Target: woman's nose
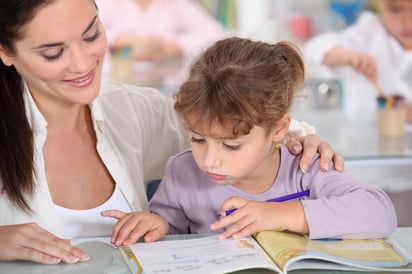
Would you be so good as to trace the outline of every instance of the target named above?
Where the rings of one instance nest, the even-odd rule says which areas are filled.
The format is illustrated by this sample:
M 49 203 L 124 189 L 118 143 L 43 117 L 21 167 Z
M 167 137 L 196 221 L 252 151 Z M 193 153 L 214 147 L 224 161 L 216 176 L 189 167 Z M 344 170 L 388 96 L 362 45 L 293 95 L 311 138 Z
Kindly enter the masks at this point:
M 80 46 L 76 46 L 78 47 L 72 47 L 71 53 L 72 55 L 70 69 L 73 73 L 83 73 L 88 72 L 89 69 L 90 71 L 90 57 L 85 49 L 84 49 Z

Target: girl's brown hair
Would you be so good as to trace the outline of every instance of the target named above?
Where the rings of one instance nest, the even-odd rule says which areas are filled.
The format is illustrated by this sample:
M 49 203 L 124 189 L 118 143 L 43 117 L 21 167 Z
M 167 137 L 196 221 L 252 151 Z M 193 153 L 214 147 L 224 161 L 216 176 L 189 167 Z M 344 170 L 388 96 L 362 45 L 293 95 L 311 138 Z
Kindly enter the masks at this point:
M 189 76 L 176 95 L 175 109 L 189 130 L 195 129 L 199 133 L 213 137 L 211 130 L 212 125 L 217 124 L 232 130 L 232 138 L 248 134 L 255 124 L 269 131 L 282 116 L 288 111 L 295 93 L 304 80 L 304 64 L 299 51 L 293 44 L 286 42 L 280 42 L 273 45 L 264 42 L 254 41 L 247 39 L 232 37 L 217 42 L 203 53 L 191 66 Z

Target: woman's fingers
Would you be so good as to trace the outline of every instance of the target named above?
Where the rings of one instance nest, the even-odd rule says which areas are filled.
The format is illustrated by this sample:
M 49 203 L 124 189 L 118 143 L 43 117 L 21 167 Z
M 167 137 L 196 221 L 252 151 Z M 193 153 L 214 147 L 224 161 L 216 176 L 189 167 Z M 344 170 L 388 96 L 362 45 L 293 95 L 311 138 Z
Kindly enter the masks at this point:
M 45 264 L 56 264 L 62 261 L 72 264 L 81 261 L 85 261 L 89 259 L 89 256 L 78 248 L 74 247 L 65 239 L 61 239 L 43 229 L 36 224 L 32 223 L 24 224 L 0 227 L 0 247 L 3 251 L 0 256 L 0 260 L 28 260 Z

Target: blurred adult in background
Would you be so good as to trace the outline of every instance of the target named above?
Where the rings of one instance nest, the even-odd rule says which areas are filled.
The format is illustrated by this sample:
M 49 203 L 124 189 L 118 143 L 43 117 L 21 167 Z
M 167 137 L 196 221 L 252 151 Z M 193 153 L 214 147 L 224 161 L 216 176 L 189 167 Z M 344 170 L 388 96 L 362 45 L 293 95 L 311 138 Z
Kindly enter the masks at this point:
M 99 13 L 103 24 L 106 28 L 109 47 L 114 48 L 119 48 L 130 47 L 132 56 L 134 60 L 157 61 L 175 57 L 190 56 L 194 55 L 204 48 L 210 43 L 224 36 L 223 28 L 218 21 L 214 18 L 201 6 L 192 0 L 98 0 Z
M 378 94 L 377 91 L 382 90 L 384 95 L 399 94 L 405 96 L 408 105 L 408 120 L 412 122 L 412 0 L 376 0 L 377 14 L 370 11 L 364 11 L 354 25 L 348 27 L 341 32 L 327 32 L 314 37 L 304 46 L 304 53 L 309 70 L 309 77 L 335 77 L 344 79 L 345 95 L 345 107 L 348 111 L 359 110 L 372 110 L 377 107 L 376 98 Z

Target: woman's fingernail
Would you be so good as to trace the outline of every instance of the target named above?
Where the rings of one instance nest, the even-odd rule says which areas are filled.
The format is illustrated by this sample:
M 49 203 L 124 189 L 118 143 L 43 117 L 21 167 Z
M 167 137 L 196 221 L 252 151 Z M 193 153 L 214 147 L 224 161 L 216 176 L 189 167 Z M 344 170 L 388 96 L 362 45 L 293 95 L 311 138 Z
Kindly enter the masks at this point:
M 54 257 L 56 258 L 51 258 L 50 261 L 51 264 L 59 264 L 61 262 L 61 258 L 60 258 Z
M 79 258 L 72 255 L 69 255 L 68 258 L 69 262 L 72 263 L 77 263 L 80 259 Z
M 323 169 L 326 171 L 330 170 L 329 169 L 329 164 L 325 162 L 325 163 L 322 164 Z
M 297 153 L 301 151 L 302 147 L 297 145 L 293 147 L 294 151 Z
M 90 256 L 86 253 L 80 253 L 79 258 L 80 256 L 80 260 L 84 262 L 84 261 L 88 261 L 90 258 Z

